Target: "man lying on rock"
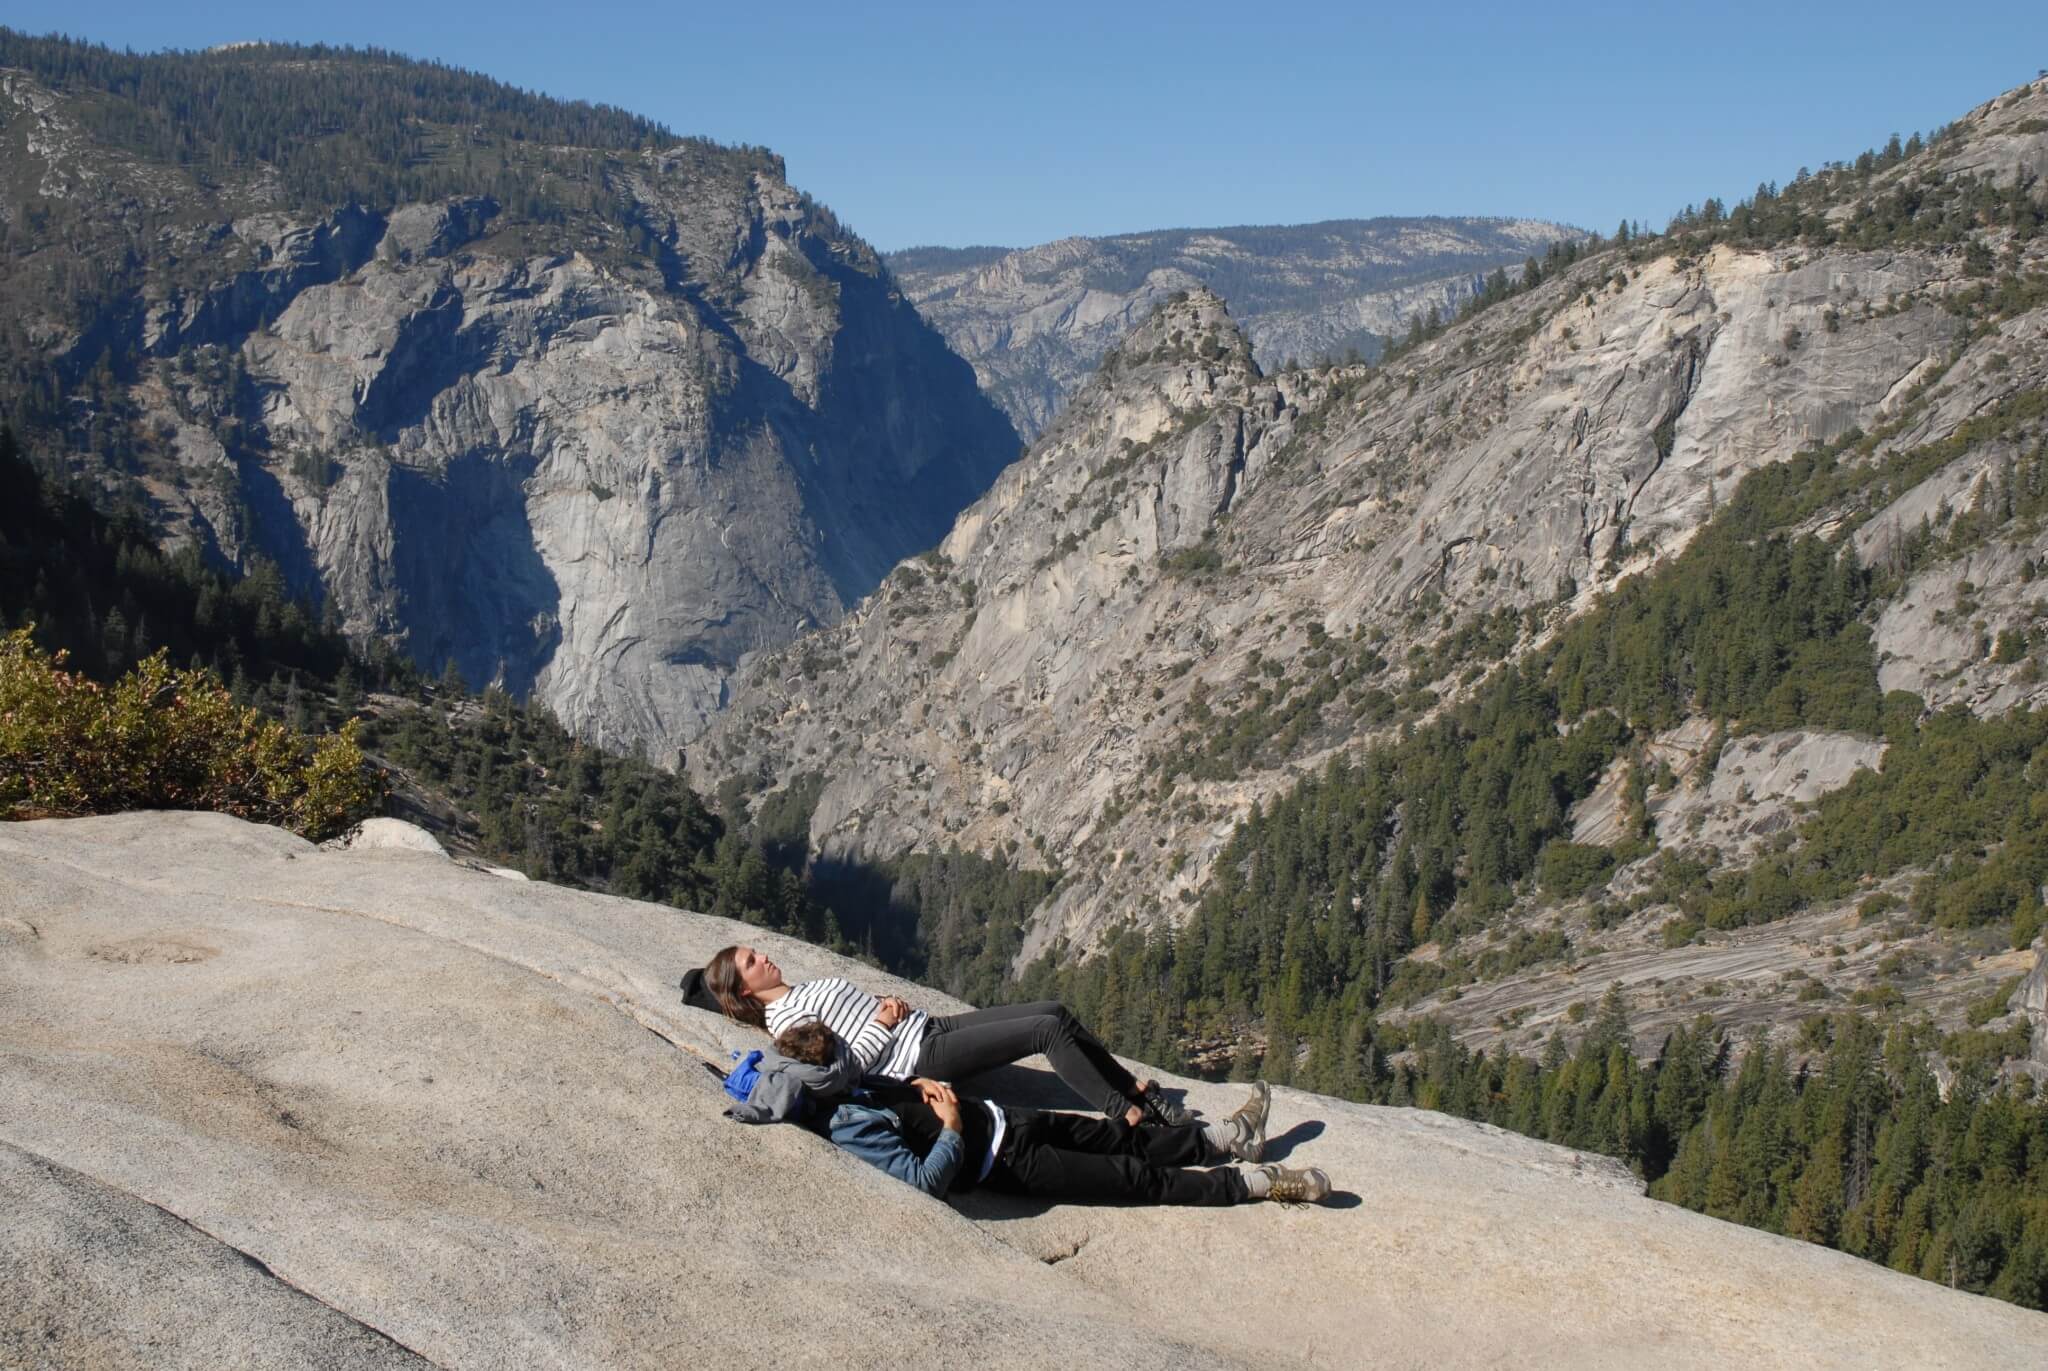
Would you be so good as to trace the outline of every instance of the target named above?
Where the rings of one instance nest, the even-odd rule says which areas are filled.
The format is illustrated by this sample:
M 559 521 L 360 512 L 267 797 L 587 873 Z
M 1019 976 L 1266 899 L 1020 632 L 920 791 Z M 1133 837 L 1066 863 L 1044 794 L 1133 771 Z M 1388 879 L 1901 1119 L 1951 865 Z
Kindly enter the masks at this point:
M 812 1113 L 812 1126 L 842 1149 L 939 1199 L 983 1186 L 996 1192 L 1070 1202 L 1113 1204 L 1231 1205 L 1258 1200 L 1310 1203 L 1327 1199 L 1331 1183 L 1320 1168 L 1290 1169 L 1271 1164 L 1243 1171 L 1220 1162 L 1259 1162 L 1265 1145 L 1271 1091 L 1262 1081 L 1240 1108 L 1219 1123 L 1155 1124 L 1019 1108 L 958 1095 L 943 1082 L 920 1077 L 904 1082 L 876 1079 L 839 1101 L 820 1100 Z M 813 1018 L 785 1029 L 774 1041 L 776 1053 L 811 1067 L 828 1070 L 846 1058 L 839 1040 L 825 1024 Z

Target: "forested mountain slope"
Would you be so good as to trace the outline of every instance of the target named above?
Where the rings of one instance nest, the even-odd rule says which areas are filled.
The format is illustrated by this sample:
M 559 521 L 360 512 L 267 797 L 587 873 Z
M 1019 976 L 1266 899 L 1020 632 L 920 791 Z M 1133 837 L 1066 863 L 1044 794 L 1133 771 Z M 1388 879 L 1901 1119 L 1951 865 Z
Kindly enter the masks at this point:
M 1127 1051 L 1383 1102 L 1425 1104 L 1628 1159 L 1661 1198 L 2036 1307 L 2048 1302 L 2048 1116 L 2031 1092 L 2048 1073 L 2048 597 L 2038 589 L 2048 550 L 2048 79 L 1996 99 L 1945 130 L 1679 216 L 1665 235 L 1563 251 L 1376 366 L 1263 372 L 1215 296 L 1194 291 L 1142 324 L 933 555 L 904 565 L 843 625 L 761 660 L 691 763 L 728 798 L 809 811 L 818 872 L 881 862 L 890 907 L 917 929 L 899 963 L 971 999 L 1063 997 Z
M 1179 927 L 1235 978 L 1161 987 L 1184 1040 L 1263 1018 L 1284 970 L 1302 974 L 1301 1014 L 1342 1003 L 1362 1017 L 1394 986 L 1407 996 L 1532 964 L 1573 965 L 1616 924 L 1640 941 L 1711 942 L 1886 881 L 1911 924 L 2000 925 L 1996 946 L 1944 950 L 1947 1019 L 2011 976 L 1995 948 L 2031 939 L 2030 907 L 2009 892 L 1942 916 L 1910 874 L 1995 849 L 2033 801 L 2024 713 L 2010 739 L 1957 741 L 2017 788 L 1939 833 L 1872 850 L 1842 817 L 1826 873 L 1797 870 L 1796 811 L 1907 742 L 1940 771 L 1949 704 L 1994 721 L 2042 700 L 2048 633 L 2033 581 L 2048 552 L 2041 525 L 2048 262 L 2038 176 L 2048 155 L 2048 83 L 2034 83 L 1975 111 L 1938 137 L 1869 154 L 1730 209 L 1711 202 L 1654 239 L 1613 244 L 1486 298 L 1470 316 L 1380 365 L 1264 373 L 1216 298 L 1197 291 L 1141 325 L 1033 448 L 924 560 L 907 563 L 845 624 L 762 661 L 692 763 L 701 779 L 815 792 L 816 849 L 874 859 L 951 846 L 1061 875 L 1023 929 L 956 920 L 927 952 L 952 972 L 1098 946 L 1108 929 Z M 1827 996 L 1905 994 L 1876 946 L 1860 962 L 1833 929 L 1816 935 Z M 1577 1022 L 1555 994 L 1512 1023 L 1524 1044 Z M 1796 1022 L 1784 962 L 1767 954 L 1770 1022 Z
M 1016 452 L 1015 433 L 893 285 L 877 254 L 786 180 L 773 153 L 688 139 L 616 110 L 550 101 L 469 74 L 380 52 L 250 45 L 200 54 L 140 56 L 0 30 L 0 399 L 32 451 L 60 452 L 113 495 L 139 495 L 169 539 L 195 541 L 215 563 L 246 569 L 259 552 L 356 637 L 389 641 L 431 674 L 452 660 L 469 680 L 536 696 L 582 736 L 670 758 L 719 704 L 737 656 L 838 616 L 902 557 L 930 545 Z
M 1478 279 L 1500 269 L 1516 270 L 1555 243 L 1583 237 L 1581 230 L 1542 221 L 1461 217 L 1383 218 L 1292 225 L 1170 230 L 1096 238 L 1074 237 L 1031 248 L 918 248 L 887 254 L 889 266 L 919 310 L 974 367 L 985 389 L 1027 437 L 1036 437 L 1118 340 L 1175 292 L 1205 286 L 1224 299 L 1246 332 L 1262 365 L 1376 354 L 1383 344 L 1434 313 L 1447 317 L 1471 297 Z

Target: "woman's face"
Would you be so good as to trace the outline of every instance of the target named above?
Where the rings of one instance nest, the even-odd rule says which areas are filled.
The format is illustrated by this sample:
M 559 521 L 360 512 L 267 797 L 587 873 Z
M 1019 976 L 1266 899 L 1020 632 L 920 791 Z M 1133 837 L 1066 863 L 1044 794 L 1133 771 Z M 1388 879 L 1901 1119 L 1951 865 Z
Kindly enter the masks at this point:
M 752 997 L 785 984 L 780 968 L 759 950 L 748 946 L 739 946 L 735 954 L 735 967 L 740 976 L 742 987 Z

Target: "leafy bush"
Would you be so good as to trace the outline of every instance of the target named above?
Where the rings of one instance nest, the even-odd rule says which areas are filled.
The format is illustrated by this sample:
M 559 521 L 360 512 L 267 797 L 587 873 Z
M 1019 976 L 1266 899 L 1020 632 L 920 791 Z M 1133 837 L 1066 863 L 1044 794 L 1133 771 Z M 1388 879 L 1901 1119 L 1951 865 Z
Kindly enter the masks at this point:
M 315 742 L 238 703 L 210 672 L 173 670 L 160 650 L 109 687 L 63 669 L 64 654 L 44 654 L 24 628 L 0 638 L 0 816 L 10 819 L 72 816 L 150 808 L 215 810 L 258 822 L 280 824 L 318 841 L 374 812 L 382 798 L 382 781 L 367 767 L 352 724 Z
M 1580 895 L 1604 883 L 1614 868 L 1614 855 L 1605 847 L 1558 840 L 1545 845 L 1540 855 L 1539 882 L 1547 893 L 1566 899 Z

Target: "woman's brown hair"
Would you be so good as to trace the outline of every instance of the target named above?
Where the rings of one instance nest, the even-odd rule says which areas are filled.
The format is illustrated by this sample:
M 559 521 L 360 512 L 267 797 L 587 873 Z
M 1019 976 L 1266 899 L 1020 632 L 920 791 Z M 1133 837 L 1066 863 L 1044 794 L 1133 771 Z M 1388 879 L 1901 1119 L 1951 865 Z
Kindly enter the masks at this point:
M 705 985 L 718 1001 L 727 1016 L 737 1021 L 765 1029 L 765 1008 L 746 992 L 737 965 L 737 946 L 728 946 L 717 952 L 705 967 L 704 976 Z

